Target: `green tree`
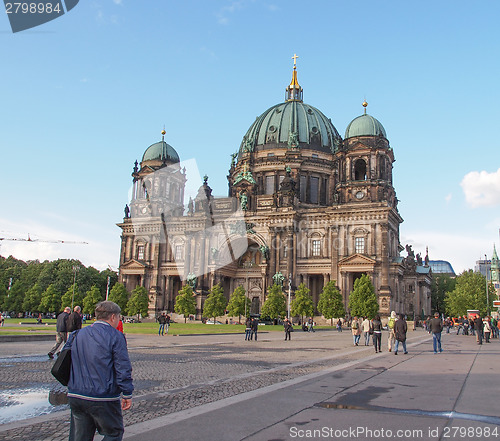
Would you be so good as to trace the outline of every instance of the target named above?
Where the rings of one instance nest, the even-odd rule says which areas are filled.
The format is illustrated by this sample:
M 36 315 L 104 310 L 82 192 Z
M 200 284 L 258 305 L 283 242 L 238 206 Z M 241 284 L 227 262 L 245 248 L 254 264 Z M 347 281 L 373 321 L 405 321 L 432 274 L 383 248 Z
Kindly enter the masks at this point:
M 73 307 L 77 305 L 82 306 L 84 297 L 82 294 L 78 284 L 73 285 L 73 283 L 67 290 L 62 296 L 61 298 L 60 311 L 64 310 L 65 307 L 69 307 L 73 309 Z
M 7 291 L 7 297 L 5 300 L 6 310 L 11 311 L 18 313 L 23 312 L 23 303 L 26 292 L 28 288 L 25 282 L 21 279 L 14 282 L 10 290 Z
M 245 294 L 245 290 L 242 286 L 238 286 L 231 295 L 227 307 L 228 315 L 233 316 L 239 316 L 239 322 L 241 322 L 241 315 L 249 314 L 251 305 L 251 301 Z
M 26 311 L 36 312 L 40 312 L 40 306 L 42 291 L 38 283 L 35 283 L 32 287 L 28 289 L 24 298 L 22 308 Z
M 141 315 L 144 317 L 148 317 L 149 297 L 146 288 L 141 286 L 137 286 L 132 292 L 129 300 L 127 304 L 127 311 L 128 315 Z
M 457 276 L 454 290 L 447 294 L 444 301 L 447 315 L 454 317 L 465 315 L 468 309 L 475 309 L 479 310 L 482 316 L 486 315 L 488 310 L 486 291 L 486 279 L 482 274 L 468 270 Z M 488 295 L 490 304 L 488 309 L 491 309 L 495 293 L 491 283 L 488 287 Z
M 104 299 L 98 287 L 94 285 L 86 294 L 85 298 L 83 300 L 83 312 L 86 314 L 94 314 L 96 305 Z
M 274 283 L 268 290 L 268 294 L 266 300 L 262 306 L 261 313 L 262 316 L 268 316 L 272 318 L 284 318 L 287 312 L 286 305 L 286 298 L 282 291 L 282 287 Z
M 61 295 L 56 291 L 55 287 L 51 283 L 47 288 L 42 294 L 41 297 L 40 306 L 41 312 L 59 312 L 61 303 Z
M 379 307 L 376 294 L 373 286 L 368 275 L 364 274 L 354 282 L 354 288 L 349 297 L 349 302 L 350 314 L 353 316 L 367 316 L 370 320 L 374 318 L 378 311 Z
M 451 278 L 448 274 L 437 274 L 433 276 L 431 288 L 431 307 L 432 311 L 441 313 L 445 313 L 445 299 L 447 294 L 451 292 L 455 289 L 456 280 Z
M 123 284 L 119 283 L 115 283 L 110 292 L 108 298 L 109 301 L 112 301 L 118 305 L 125 314 L 127 309 L 127 305 L 129 297 L 129 293 Z
M 178 314 L 184 314 L 185 324 L 188 316 L 196 313 L 196 300 L 192 289 L 190 285 L 186 284 L 178 293 L 175 300 L 174 311 Z
M 210 293 L 205 301 L 203 308 L 203 317 L 214 318 L 214 325 L 215 325 L 217 317 L 224 315 L 226 308 L 228 303 L 224 295 L 222 287 L 218 284 L 213 286 Z
M 319 312 L 322 314 L 325 319 L 331 319 L 331 326 L 334 326 L 333 322 L 333 318 L 340 318 L 345 316 L 345 310 L 343 302 L 342 296 L 339 290 L 336 286 L 336 281 L 334 280 L 327 283 L 324 287 L 320 295 L 317 307 Z
M 309 293 L 310 293 L 310 289 L 305 286 L 305 284 L 301 283 L 295 292 L 295 297 L 291 304 L 291 315 L 293 316 L 300 315 L 303 323 L 303 316 L 312 316 L 314 313 L 314 303 L 312 297 Z

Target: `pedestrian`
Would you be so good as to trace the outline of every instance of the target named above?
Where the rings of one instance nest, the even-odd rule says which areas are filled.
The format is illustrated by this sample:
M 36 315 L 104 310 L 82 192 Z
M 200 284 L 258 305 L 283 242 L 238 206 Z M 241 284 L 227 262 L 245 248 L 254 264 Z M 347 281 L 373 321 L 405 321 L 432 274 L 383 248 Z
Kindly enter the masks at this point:
M 309 327 L 308 331 L 311 332 L 315 332 L 314 329 L 314 324 L 313 317 L 310 317 L 308 323 Z
M 340 318 L 339 318 L 337 322 L 337 330 L 338 332 L 342 332 L 342 322 Z
M 251 329 L 252 321 L 252 320 L 249 316 L 246 321 L 245 338 L 246 341 L 249 340 L 247 341 L 251 340 L 252 328 Z
M 430 326 L 433 338 L 433 346 L 434 354 L 436 354 L 443 351 L 441 345 L 441 334 L 443 329 L 443 325 L 438 312 L 435 312 L 434 317 L 430 322 Z
M 71 307 L 65 307 L 63 311 L 58 315 L 56 325 L 56 343 L 48 353 L 48 357 L 53 360 L 54 354 L 59 355 L 60 351 L 66 342 L 67 340 L 67 321 L 71 312 Z
M 370 341 L 370 335 L 371 325 L 370 320 L 366 317 L 364 317 L 364 319 L 361 325 L 362 326 L 362 330 L 365 342 L 365 346 L 368 346 Z
M 379 315 L 376 315 L 374 319 L 372 320 L 371 325 L 371 329 L 373 333 L 373 343 L 375 348 L 375 352 L 382 352 L 381 349 L 382 324 Z
M 122 333 L 124 333 L 123 324 L 123 316 L 121 316 L 121 317 L 118 324 L 116 329 Z
M 469 322 L 469 326 L 471 333 L 472 336 L 476 335 L 475 334 L 475 322 L 473 318 L 474 317 L 471 317 Z
M 122 410 L 130 410 L 133 390 L 132 369 L 124 335 L 116 329 L 120 320 L 120 308 L 116 303 L 109 301 L 103 301 L 97 304 L 95 312 L 96 322 L 70 335 L 65 348 L 71 348 L 72 360 L 71 371 L 68 387 L 68 401 L 71 411 L 69 441 L 93 441 L 96 429 L 106 440 L 121 441 L 123 437 L 124 429 Z
M 76 330 L 78 330 L 82 328 L 82 322 L 81 307 L 79 306 L 75 306 L 73 311 L 69 316 L 67 320 L 67 332 L 70 333 Z
M 252 336 L 255 336 L 255 341 L 257 341 L 258 324 L 259 322 L 257 318 L 253 318 L 252 323 Z
M 167 320 L 166 315 L 167 314 L 163 313 L 158 317 L 159 328 L 158 332 L 159 336 L 163 336 L 164 334 L 165 324 L 166 326 Z
M 3 327 L 4 325 L 5 319 L 3 315 L 0 315 L 0 327 Z
M 290 322 L 288 318 L 285 318 L 284 322 L 285 340 L 286 341 L 287 339 L 291 341 L 291 333 L 293 329 L 292 323 Z
M 483 330 L 485 343 L 490 343 L 491 327 L 490 319 L 489 316 L 486 316 L 483 321 Z
M 358 346 L 359 344 L 360 337 L 361 333 L 360 324 L 359 324 L 357 316 L 356 316 L 352 319 L 351 328 L 351 329 L 353 337 L 353 342 L 355 346 Z
M 395 337 L 394 328 L 397 317 L 395 311 L 392 311 L 387 324 L 389 332 L 388 341 L 388 351 L 391 352 L 393 347 L 395 344 Z
M 170 326 L 172 320 L 171 319 L 170 315 L 168 314 L 166 314 L 166 320 L 165 329 L 166 327 L 165 335 L 167 335 L 169 330 L 169 326 Z
M 474 323 L 474 329 L 476 334 L 476 338 L 477 344 L 482 345 L 483 333 L 483 322 L 479 314 L 475 316 Z
M 397 355 L 398 353 L 399 343 L 402 343 L 404 354 L 408 353 L 406 346 L 407 323 L 405 319 L 403 314 L 399 314 L 399 319 L 395 323 L 394 327 L 395 337 L 396 341 L 394 354 Z

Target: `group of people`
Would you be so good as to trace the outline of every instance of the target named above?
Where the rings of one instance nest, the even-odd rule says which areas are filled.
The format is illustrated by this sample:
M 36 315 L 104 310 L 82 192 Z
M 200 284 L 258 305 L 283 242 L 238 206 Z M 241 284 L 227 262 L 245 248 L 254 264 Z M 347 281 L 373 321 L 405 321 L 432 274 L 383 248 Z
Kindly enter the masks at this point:
M 55 355 L 59 355 L 64 345 L 67 341 L 68 333 L 81 329 L 83 318 L 80 306 L 75 306 L 72 313 L 70 306 L 68 306 L 58 315 L 56 325 L 56 342 L 52 348 L 48 353 L 48 358 L 53 359 Z
M 159 316 L 157 320 L 159 324 L 159 328 L 158 332 L 159 336 L 168 335 L 168 332 L 170 324 L 171 319 L 169 315 L 164 312 Z
M 358 347 L 362 333 L 364 337 L 364 345 L 369 346 L 371 337 L 376 354 L 382 352 L 381 345 L 383 325 L 380 316 L 377 314 L 373 320 L 369 320 L 368 317 L 353 317 L 351 324 L 351 330 L 353 337 L 353 345 Z M 408 353 L 406 345 L 407 324 L 404 315 L 400 314 L 398 318 L 393 310 L 387 324 L 389 332 L 388 343 L 388 351 L 391 352 L 394 348 L 394 355 L 398 354 L 399 346 L 401 343 L 404 353 Z
M 246 321 L 245 338 L 246 341 L 253 340 L 254 336 L 256 342 L 257 340 L 258 326 L 259 322 L 257 318 L 253 318 L 249 317 Z
M 485 343 L 490 343 L 490 338 L 499 338 L 499 330 L 500 322 L 496 319 L 490 316 L 486 316 L 483 318 L 477 314 L 469 318 L 466 316 L 456 318 L 457 330 L 457 334 L 476 336 L 476 340 L 479 345 L 482 345 L 483 339 Z M 449 319 L 453 325 L 453 320 L 447 318 L 447 323 Z

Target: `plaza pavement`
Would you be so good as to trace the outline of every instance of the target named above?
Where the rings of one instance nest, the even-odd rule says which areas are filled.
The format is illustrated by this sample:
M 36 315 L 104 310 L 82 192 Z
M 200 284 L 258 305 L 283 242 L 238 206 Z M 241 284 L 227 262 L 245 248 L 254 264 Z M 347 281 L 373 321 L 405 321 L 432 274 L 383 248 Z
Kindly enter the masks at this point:
M 478 347 L 473 337 L 443 334 L 443 354 L 433 354 L 431 337 L 422 330 L 409 331 L 408 355 L 387 353 L 387 333 L 383 333 L 383 353 L 375 354 L 372 346 L 353 347 L 350 332 L 320 331 L 313 333 L 293 332 L 291 342 L 283 342 L 283 333 L 260 333 L 258 342 L 245 342 L 242 335 L 187 336 L 183 337 L 127 336 L 137 390 L 131 410 L 125 413 L 125 439 L 135 441 L 234 440 L 269 441 L 300 439 L 330 439 L 483 440 L 500 438 L 497 399 L 499 390 L 497 370 L 500 348 L 498 339 Z M 41 440 L 67 440 L 69 411 L 58 412 L 22 421 L 0 425 L 0 439 Z M 17 369 L 4 368 L 0 358 L 0 368 L 10 383 L 26 381 L 25 372 L 35 376 L 51 367 L 39 352 L 52 342 L 1 343 L 3 357 L 17 356 Z

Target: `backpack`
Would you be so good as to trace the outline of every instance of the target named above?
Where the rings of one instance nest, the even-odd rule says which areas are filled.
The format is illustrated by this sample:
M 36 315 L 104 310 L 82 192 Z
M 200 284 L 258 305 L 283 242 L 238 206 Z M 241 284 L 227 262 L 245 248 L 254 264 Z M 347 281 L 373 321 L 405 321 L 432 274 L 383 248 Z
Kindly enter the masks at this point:
M 390 329 L 394 329 L 395 319 L 391 317 L 390 316 L 388 323 L 388 328 Z

